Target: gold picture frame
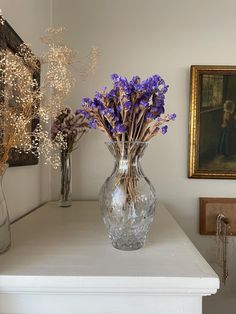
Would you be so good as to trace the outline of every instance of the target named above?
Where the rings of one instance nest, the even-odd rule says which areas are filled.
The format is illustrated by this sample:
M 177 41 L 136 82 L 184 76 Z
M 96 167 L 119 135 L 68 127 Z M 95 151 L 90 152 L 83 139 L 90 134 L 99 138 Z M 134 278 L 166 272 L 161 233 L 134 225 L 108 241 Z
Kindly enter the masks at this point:
M 225 66 L 191 65 L 190 92 L 190 106 L 189 129 L 189 148 L 188 171 L 188 178 L 226 179 L 236 179 L 236 66 Z

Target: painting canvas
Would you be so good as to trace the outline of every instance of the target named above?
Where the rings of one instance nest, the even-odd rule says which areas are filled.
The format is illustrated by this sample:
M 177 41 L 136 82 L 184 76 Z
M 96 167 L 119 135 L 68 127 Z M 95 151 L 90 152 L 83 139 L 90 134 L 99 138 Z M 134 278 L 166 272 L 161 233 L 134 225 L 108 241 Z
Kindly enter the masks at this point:
M 189 167 L 188 169 L 189 177 L 196 178 L 217 178 L 232 179 L 236 178 L 236 67 L 232 66 L 191 66 L 191 73 L 190 100 L 189 150 Z

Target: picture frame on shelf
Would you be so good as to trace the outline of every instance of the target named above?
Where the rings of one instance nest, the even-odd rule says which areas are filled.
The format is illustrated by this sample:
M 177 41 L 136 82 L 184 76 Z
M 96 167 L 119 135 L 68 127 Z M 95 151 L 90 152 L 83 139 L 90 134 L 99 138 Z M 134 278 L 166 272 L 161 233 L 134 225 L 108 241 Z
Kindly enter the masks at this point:
M 216 235 L 217 229 L 217 218 L 220 214 L 225 216 L 229 220 L 230 230 L 230 235 L 236 236 L 236 198 L 211 197 L 199 197 L 199 215 L 200 213 L 199 219 L 200 227 L 199 231 L 201 235 Z
M 7 56 L 8 54 L 12 56 L 20 52 L 20 50 L 24 42 L 21 38 L 10 25 L 6 20 L 1 17 L 0 30 L 0 49 L 5 51 Z M 38 164 L 38 157 L 31 152 L 17 151 L 17 149 L 11 149 L 9 158 L 8 163 L 10 167 L 32 165 Z M 29 64 L 26 63 L 23 54 L 22 57 L 22 62 L 27 68 L 30 74 L 32 74 L 32 78 L 36 80 L 39 89 L 40 83 L 40 62 L 41 61 L 37 60 L 37 64 L 38 64 L 37 68 L 32 69 Z M 31 130 L 28 132 L 33 132 L 39 122 L 38 118 L 32 117 Z M 1 83 L 0 88 L 1 97 L 4 97 L 4 87 Z M 9 106 L 12 107 L 17 105 L 14 100 L 14 96 L 12 102 L 9 102 Z M 19 93 L 20 93 L 20 90 L 12 90 L 13 95 Z M 36 106 L 40 106 L 37 102 Z M 33 142 L 33 135 L 32 140 Z M 33 113 L 33 107 L 32 110 Z
M 191 65 L 190 88 L 190 100 L 189 123 L 189 140 L 188 173 L 189 178 L 226 179 L 236 179 L 236 66 L 199 65 Z

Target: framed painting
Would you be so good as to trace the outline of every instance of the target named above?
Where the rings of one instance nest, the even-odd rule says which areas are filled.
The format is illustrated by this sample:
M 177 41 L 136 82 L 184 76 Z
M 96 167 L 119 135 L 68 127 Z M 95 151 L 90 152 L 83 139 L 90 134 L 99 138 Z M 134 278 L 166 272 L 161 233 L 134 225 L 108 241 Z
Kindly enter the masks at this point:
M 13 29 L 6 20 L 1 19 L 0 28 L 0 49 L 5 50 L 6 54 L 10 58 L 14 57 L 14 55 L 20 51 L 21 47 L 24 42 L 19 36 Z M 8 163 L 10 167 L 14 166 L 18 166 L 33 165 L 38 163 L 38 157 L 34 154 L 30 152 L 19 152 L 15 149 L 11 149 L 10 156 L 8 160 Z M 23 56 L 22 57 L 22 62 L 29 72 L 33 79 L 37 80 L 38 86 L 40 86 L 40 62 L 37 60 L 39 67 L 33 71 L 31 67 L 25 63 Z M 17 98 L 17 93 L 20 93 L 20 90 L 12 90 L 13 98 L 12 96 L 13 101 L 9 103 L 9 106 L 17 106 L 16 102 L 13 100 Z M 35 131 L 34 130 L 39 121 L 40 120 L 36 118 L 32 118 L 31 126 L 29 132 Z M 0 86 L 1 92 L 4 98 L 4 87 L 2 84 Z M 16 93 L 16 97 L 14 97 L 14 93 Z M 32 139 L 33 142 L 33 136 Z
M 189 150 L 188 177 L 193 178 L 203 178 L 214 179 L 218 178 L 225 179 L 236 179 L 236 66 L 221 66 L 191 65 L 190 104 L 189 135 Z

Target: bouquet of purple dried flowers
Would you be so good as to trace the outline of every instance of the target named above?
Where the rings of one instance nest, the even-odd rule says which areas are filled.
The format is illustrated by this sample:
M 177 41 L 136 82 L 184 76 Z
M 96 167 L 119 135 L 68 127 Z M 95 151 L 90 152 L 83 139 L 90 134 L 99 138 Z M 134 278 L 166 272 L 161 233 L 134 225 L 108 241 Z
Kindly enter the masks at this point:
M 70 197 L 71 191 L 71 158 L 70 158 L 72 151 L 78 148 L 78 143 L 81 138 L 87 130 L 87 124 L 83 115 L 77 113 L 73 113 L 70 108 L 66 107 L 59 112 L 54 121 L 51 129 L 51 133 L 52 141 L 57 142 L 57 139 L 63 139 L 59 141 L 60 151 L 61 179 L 60 206 L 66 207 L 71 205 Z
M 113 83 L 113 87 L 108 93 L 106 88 L 103 88 L 102 92 L 96 92 L 94 99 L 84 98 L 82 102 L 83 109 L 78 109 L 77 112 L 82 114 L 87 120 L 90 128 L 98 128 L 107 134 L 112 141 L 129 142 L 146 142 L 159 133 L 165 134 L 168 127 L 166 123 L 176 118 L 176 114 L 169 114 L 163 115 L 165 111 L 165 94 L 168 90 L 168 86 L 162 78 L 158 75 L 154 75 L 141 82 L 140 76 L 135 76 L 129 81 L 124 77 L 113 74 L 111 76 Z
M 74 149 L 78 148 L 78 145 L 77 145 L 79 141 L 86 131 L 88 126 L 85 120 L 84 116 L 78 113 L 73 113 L 71 109 L 67 107 L 60 111 L 60 112 L 56 117 L 53 122 L 51 130 L 51 134 L 52 140 L 56 140 L 57 139 L 59 134 L 63 137 L 64 141 L 63 145 L 61 145 L 61 151 L 64 151 L 66 153 L 71 153 Z

